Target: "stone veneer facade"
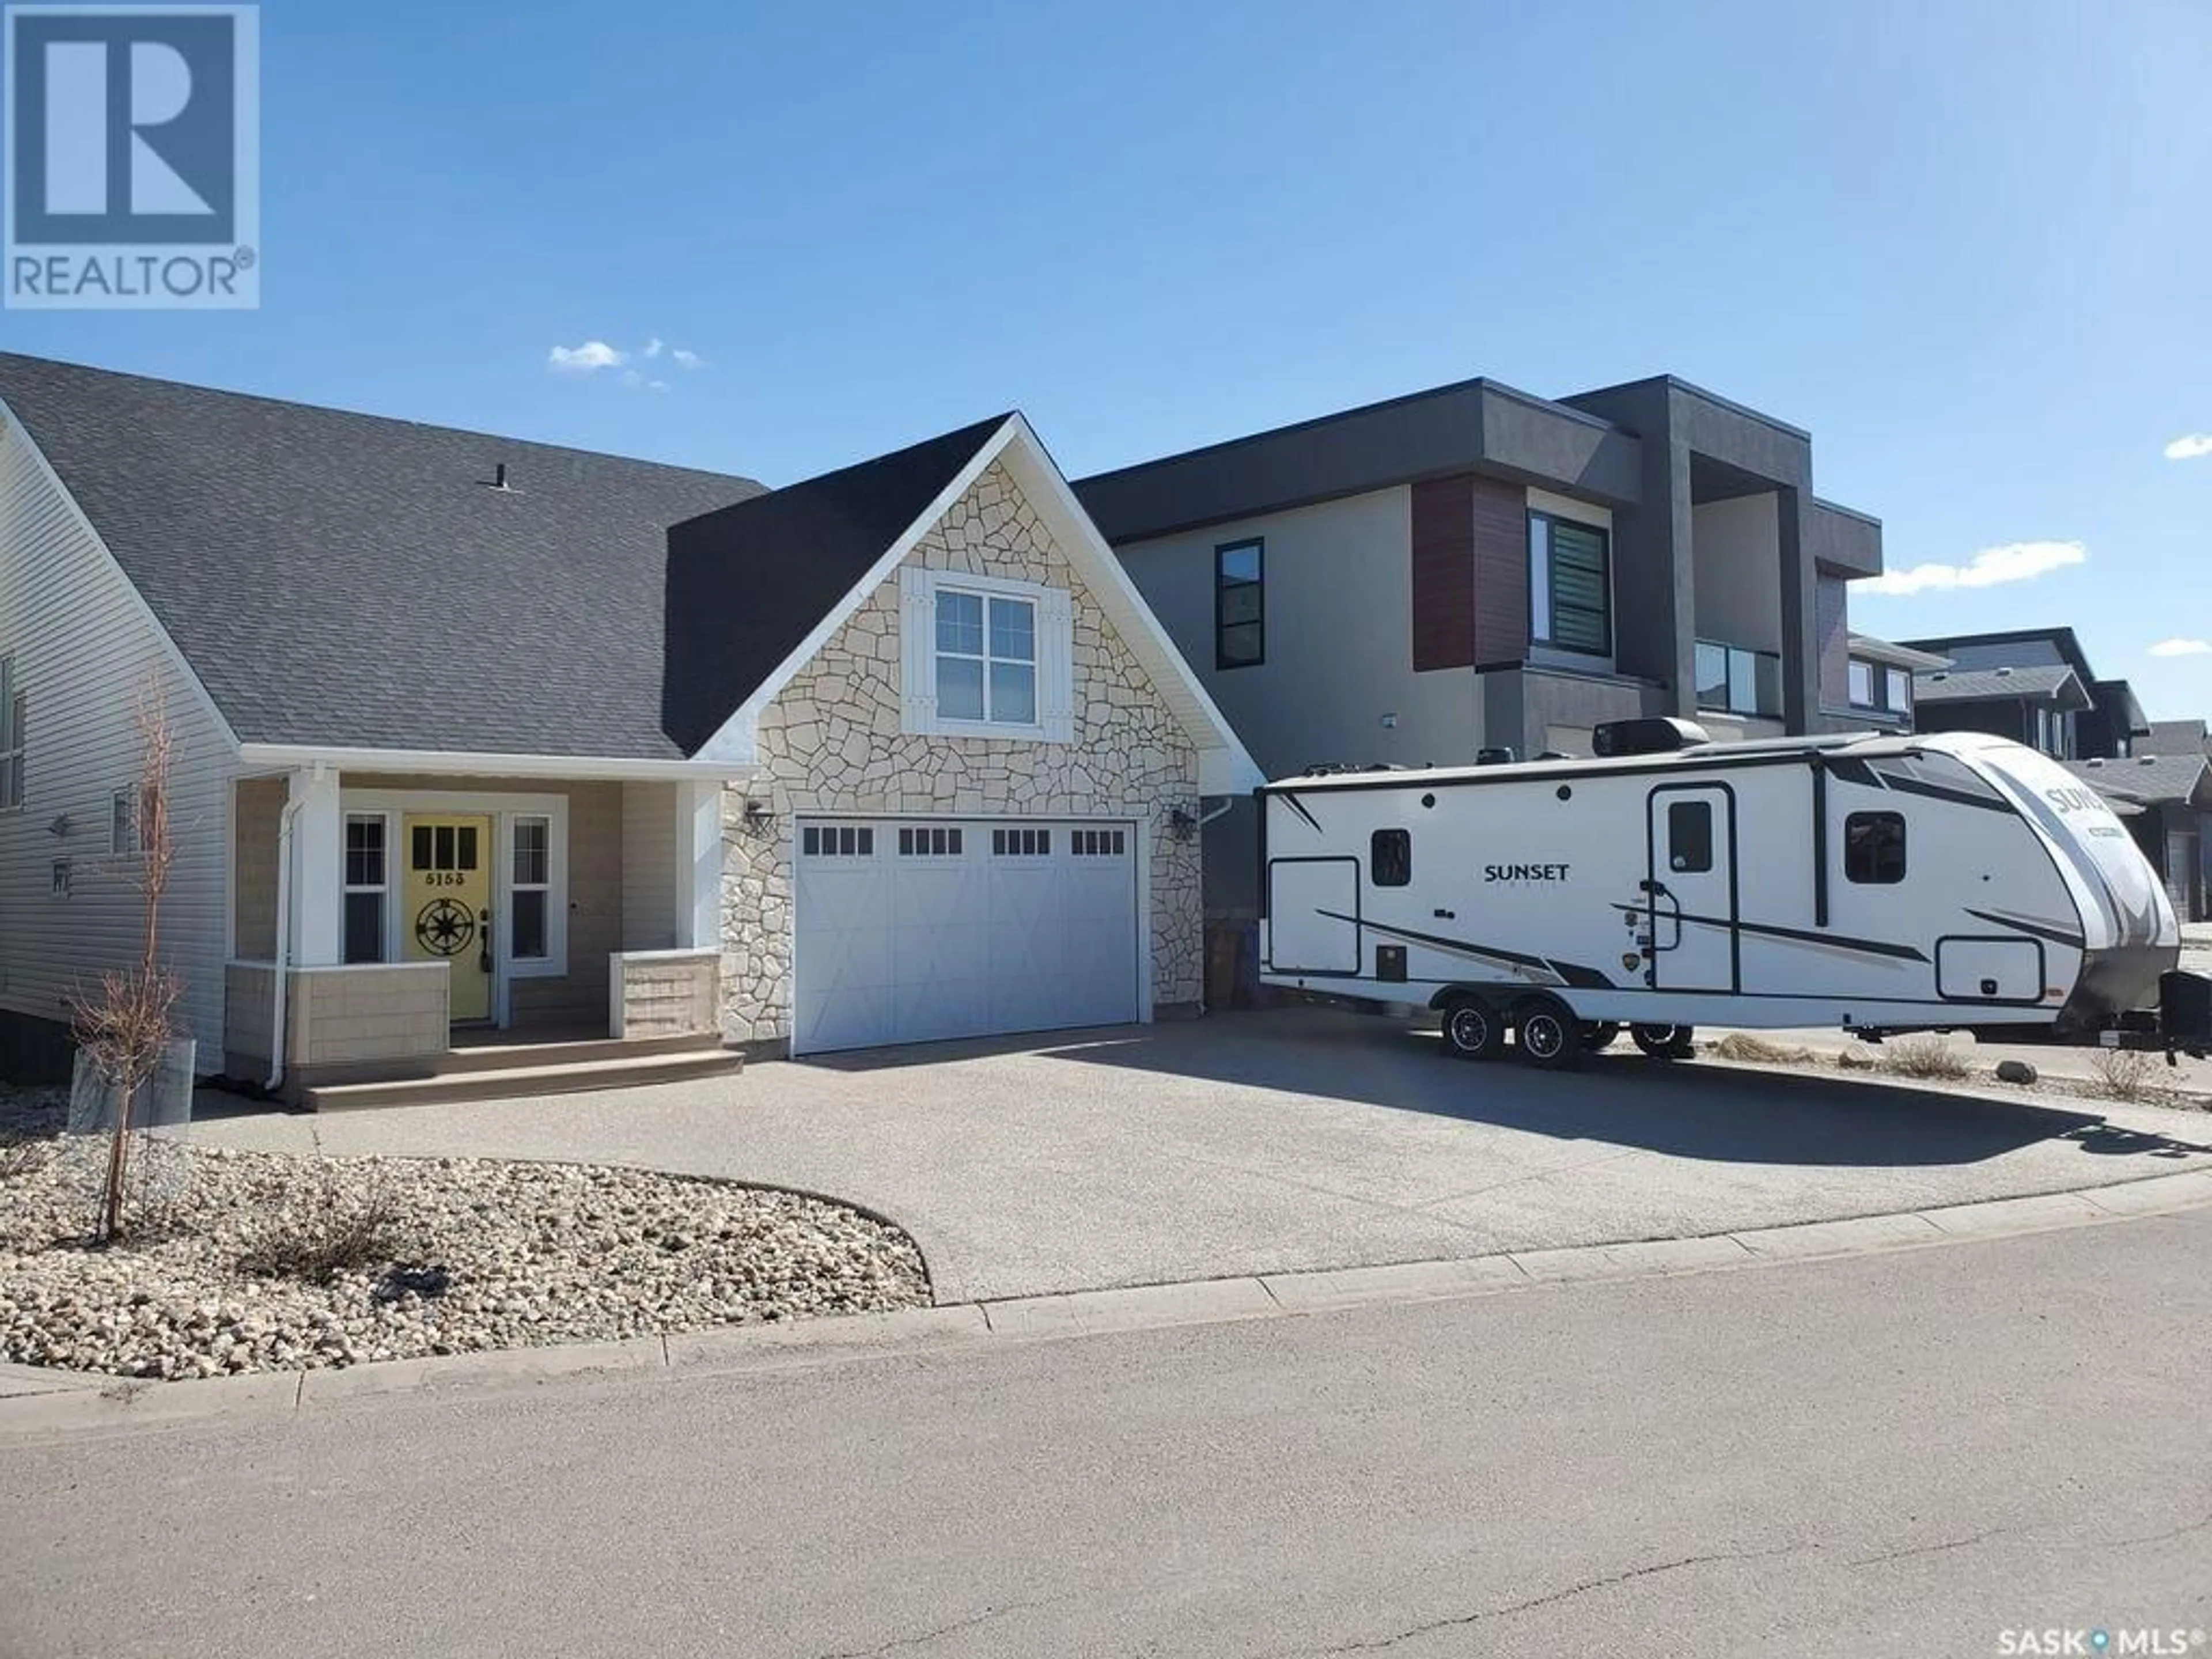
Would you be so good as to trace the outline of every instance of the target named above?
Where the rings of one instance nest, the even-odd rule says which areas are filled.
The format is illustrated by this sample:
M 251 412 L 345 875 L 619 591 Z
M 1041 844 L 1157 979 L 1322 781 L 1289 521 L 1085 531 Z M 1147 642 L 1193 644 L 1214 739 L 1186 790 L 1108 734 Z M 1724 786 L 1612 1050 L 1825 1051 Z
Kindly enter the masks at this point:
M 813 813 L 1130 817 L 1149 838 L 1151 989 L 1156 1012 L 1195 1007 L 1203 985 L 1200 840 L 1170 834 L 1171 810 L 1198 806 L 1198 755 L 1180 720 L 1158 696 L 1147 673 L 1099 611 L 1086 587 L 1005 468 L 994 462 L 908 555 L 908 564 L 1065 587 L 1073 600 L 1074 742 L 1071 743 L 908 734 L 902 731 L 900 582 L 894 572 L 760 716 L 757 778 L 724 793 L 723 1031 L 729 1040 L 770 1046 L 790 1038 L 793 816 Z M 744 827 L 748 796 L 773 811 L 773 829 L 763 836 Z

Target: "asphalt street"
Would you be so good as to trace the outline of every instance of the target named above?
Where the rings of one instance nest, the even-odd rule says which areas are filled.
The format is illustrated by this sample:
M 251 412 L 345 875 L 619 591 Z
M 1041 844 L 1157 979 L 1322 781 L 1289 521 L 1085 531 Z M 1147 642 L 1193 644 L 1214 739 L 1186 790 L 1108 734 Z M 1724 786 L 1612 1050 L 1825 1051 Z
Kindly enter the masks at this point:
M 366 1398 L 279 1420 L 221 1419 L 0 1447 L 9 1547 L 0 1553 L 0 1651 L 11 1656 L 500 1655 L 994 1656 L 1168 1654 L 1980 1655 L 2022 1650 L 2019 1632 L 2199 1632 L 2212 1623 L 2212 1209 L 1996 1241 L 1672 1278 L 1548 1285 L 1452 1302 L 796 1364 L 737 1374 L 546 1382 L 532 1389 Z

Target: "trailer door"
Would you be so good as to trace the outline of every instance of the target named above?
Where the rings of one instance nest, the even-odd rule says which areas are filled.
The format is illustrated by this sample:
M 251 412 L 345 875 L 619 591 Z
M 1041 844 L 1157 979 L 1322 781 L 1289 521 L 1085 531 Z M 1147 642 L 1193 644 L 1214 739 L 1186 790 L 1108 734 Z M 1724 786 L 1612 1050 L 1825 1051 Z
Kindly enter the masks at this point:
M 1356 975 L 1360 969 L 1359 919 L 1359 866 L 1353 858 L 1324 856 L 1274 859 L 1268 866 L 1267 969 L 1277 975 Z
M 1734 992 L 1740 989 L 1736 924 L 1735 793 L 1726 784 L 1663 785 L 1651 791 L 1648 801 L 1648 917 L 1651 946 L 1651 985 L 1660 989 Z

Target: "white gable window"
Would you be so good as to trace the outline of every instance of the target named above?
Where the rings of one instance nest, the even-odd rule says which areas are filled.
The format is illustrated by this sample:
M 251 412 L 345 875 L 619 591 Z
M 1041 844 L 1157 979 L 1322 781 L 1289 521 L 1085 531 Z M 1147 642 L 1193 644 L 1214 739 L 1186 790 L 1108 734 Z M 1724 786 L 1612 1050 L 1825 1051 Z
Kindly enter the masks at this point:
M 1073 740 L 1072 601 L 1067 591 L 1040 585 L 908 567 L 902 571 L 902 671 L 903 730 L 915 733 L 990 736 L 1063 743 Z

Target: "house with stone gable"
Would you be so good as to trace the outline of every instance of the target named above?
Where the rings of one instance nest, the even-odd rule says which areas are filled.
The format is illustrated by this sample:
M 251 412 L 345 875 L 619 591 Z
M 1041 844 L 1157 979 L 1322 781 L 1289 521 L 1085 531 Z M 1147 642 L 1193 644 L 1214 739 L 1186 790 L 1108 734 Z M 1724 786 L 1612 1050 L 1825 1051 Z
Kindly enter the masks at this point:
M 740 1052 L 807 1052 L 1150 1020 L 1197 1010 L 1202 988 L 1199 824 L 1260 774 L 1018 413 L 788 487 L 0 354 L 0 1075 L 49 1075 L 66 1061 L 69 1001 L 131 955 L 139 914 L 138 709 L 159 702 L 175 750 L 167 806 L 176 851 L 164 929 L 199 1068 L 313 1103 L 585 1085 L 723 1068 Z

